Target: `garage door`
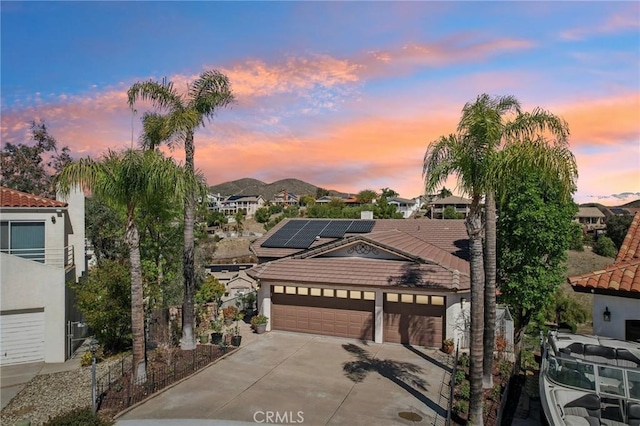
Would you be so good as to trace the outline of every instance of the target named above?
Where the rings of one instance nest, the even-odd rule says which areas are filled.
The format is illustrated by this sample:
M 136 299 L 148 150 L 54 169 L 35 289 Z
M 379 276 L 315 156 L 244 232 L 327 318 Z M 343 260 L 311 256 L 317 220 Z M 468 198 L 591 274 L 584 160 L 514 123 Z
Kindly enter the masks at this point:
M 27 313 L 5 314 L 0 315 L 0 365 L 4 366 L 7 365 L 44 361 L 44 311 Z
M 325 289 L 290 286 L 274 286 L 272 296 L 272 309 L 271 320 L 272 329 L 369 340 L 373 340 L 374 333 L 373 318 L 375 293 L 371 292 Z
M 444 321 L 446 310 L 444 296 L 437 296 L 391 293 L 385 293 L 385 298 L 383 303 L 384 315 L 384 341 L 389 342 L 431 347 L 441 347 L 443 339 Z

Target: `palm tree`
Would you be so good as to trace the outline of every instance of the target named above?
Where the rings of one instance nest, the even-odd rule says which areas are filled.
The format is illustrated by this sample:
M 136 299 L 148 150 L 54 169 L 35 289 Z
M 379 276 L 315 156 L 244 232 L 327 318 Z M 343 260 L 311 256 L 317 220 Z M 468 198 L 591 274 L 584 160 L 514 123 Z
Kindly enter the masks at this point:
M 569 132 L 565 121 L 537 107 L 530 113 L 523 113 L 516 98 L 510 96 L 494 97 L 484 94 L 464 106 L 456 134 L 441 138 L 430 145 L 425 155 L 423 169 L 427 193 L 432 191 L 451 174 L 457 175 L 462 191 L 471 195 L 472 202 L 466 226 L 470 240 L 471 292 L 471 321 L 470 374 L 471 384 L 470 407 L 470 420 L 475 424 L 482 424 L 482 387 L 492 387 L 492 369 L 495 334 L 496 262 L 496 240 L 495 191 L 500 188 L 500 183 L 531 166 L 543 168 L 545 176 L 552 176 L 556 173 L 568 177 L 564 181 L 570 187 L 575 181 L 575 161 L 566 147 L 566 142 Z M 482 224 L 480 198 L 485 195 L 485 251 L 483 257 L 482 244 Z M 551 144 L 539 134 L 547 132 L 556 138 Z M 500 147 L 512 147 L 502 156 L 498 155 Z M 513 114 L 513 120 L 508 120 L 508 114 Z
M 451 134 L 447 136 L 443 136 L 430 144 L 425 154 L 423 164 L 423 173 L 426 193 L 430 193 L 452 174 L 457 176 L 460 189 L 471 196 L 470 210 L 465 220 L 466 227 L 469 238 L 471 293 L 470 359 L 470 398 L 469 419 L 472 424 L 482 424 L 482 391 L 484 306 L 482 302 L 484 291 L 484 278 L 483 261 L 481 199 L 486 190 L 486 174 L 484 159 L 484 148 L 481 142 L 476 139 L 466 137 L 462 134 Z
M 218 109 L 234 102 L 228 78 L 216 70 L 211 70 L 202 73 L 198 78 L 187 86 L 187 92 L 182 94 L 177 91 L 172 83 L 164 79 L 160 82 L 152 80 L 134 83 L 128 91 L 128 101 L 131 109 L 138 100 L 148 100 L 155 107 L 163 111 L 165 115 L 155 114 L 148 116 L 149 126 L 156 129 L 154 134 L 157 138 L 153 139 L 154 144 L 159 140 L 168 141 L 170 147 L 179 142 L 184 143 L 186 168 L 189 173 L 195 174 L 194 159 L 195 152 L 194 137 L 195 130 L 204 125 L 205 119 L 211 120 Z M 196 344 L 194 329 L 195 322 L 194 301 L 195 284 L 194 247 L 195 193 L 187 193 L 184 198 L 184 240 L 183 261 L 184 295 L 182 314 L 182 330 L 181 349 L 194 349 Z
M 160 195 L 179 200 L 189 191 L 193 192 L 197 185 L 185 170 L 155 151 L 143 151 L 129 149 L 121 153 L 109 151 L 100 162 L 89 158 L 81 159 L 66 166 L 56 180 L 57 189 L 66 196 L 74 186 L 79 185 L 91 191 L 93 195 L 125 209 L 126 213 L 126 226 L 125 241 L 128 246 L 131 272 L 131 314 L 133 341 L 133 364 L 136 374 L 132 376 L 137 380 L 145 380 L 146 376 L 142 272 L 140 252 L 140 240 L 137 222 L 138 208 L 156 198 Z

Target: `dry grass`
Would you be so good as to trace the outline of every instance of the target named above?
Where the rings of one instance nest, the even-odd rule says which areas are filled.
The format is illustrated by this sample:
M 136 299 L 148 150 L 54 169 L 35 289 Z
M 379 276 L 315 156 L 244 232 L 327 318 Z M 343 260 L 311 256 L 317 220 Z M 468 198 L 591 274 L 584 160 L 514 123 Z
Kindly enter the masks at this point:
M 567 277 L 577 276 L 601 269 L 613 263 L 614 259 L 601 256 L 593 253 L 589 248 L 582 252 L 574 251 L 568 251 L 567 268 Z M 593 308 L 593 295 L 588 293 L 574 292 L 571 286 L 565 281 L 561 286 L 561 291 L 568 295 L 587 308 L 590 318 Z M 590 322 L 579 326 L 577 332 L 587 334 L 592 334 L 592 323 Z

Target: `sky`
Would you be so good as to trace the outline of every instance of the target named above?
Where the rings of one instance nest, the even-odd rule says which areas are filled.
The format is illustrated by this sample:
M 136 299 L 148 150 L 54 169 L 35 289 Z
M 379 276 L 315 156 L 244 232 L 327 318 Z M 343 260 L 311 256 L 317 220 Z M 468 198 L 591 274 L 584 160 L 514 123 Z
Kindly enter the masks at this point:
M 169 79 L 182 91 L 201 73 L 214 68 L 228 76 L 237 102 L 221 110 L 195 134 L 195 163 L 212 185 L 249 176 L 268 183 L 285 178 L 297 178 L 325 188 L 352 193 L 365 189 L 391 188 L 408 198 L 423 194 L 422 160 L 429 143 L 455 131 L 463 106 L 483 93 L 515 96 L 527 112 L 539 106 L 566 119 L 570 128 L 570 148 L 576 157 L 579 173 L 576 201 L 617 205 L 640 198 L 640 2 L 620 2 L 427 2 L 9 2 L 1 1 L 1 143 L 29 143 L 29 122 L 43 119 L 60 146 L 68 145 L 73 156 L 98 158 L 107 151 L 128 148 L 140 138 L 142 113 L 152 108 L 141 102 L 134 113 L 127 104 L 126 92 L 135 81 Z M 185 158 L 181 147 L 167 153 L 180 162 Z M 445 184 L 459 194 L 454 177 Z

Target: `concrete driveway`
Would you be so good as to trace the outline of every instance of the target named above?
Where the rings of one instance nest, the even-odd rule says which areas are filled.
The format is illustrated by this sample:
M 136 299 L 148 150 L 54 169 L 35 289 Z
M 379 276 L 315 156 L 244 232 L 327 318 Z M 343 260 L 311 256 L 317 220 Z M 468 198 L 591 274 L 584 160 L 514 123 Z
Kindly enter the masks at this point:
M 228 424 L 238 422 L 319 425 L 333 425 L 444 424 L 448 394 L 449 369 L 446 365 L 447 356 L 433 349 L 415 348 L 392 344 L 363 343 L 354 340 L 281 332 L 271 332 L 260 336 L 230 356 L 207 368 L 201 372 L 133 409 L 118 419 L 119 426 L 148 423 L 136 420 L 170 420 L 172 424 L 179 423 L 176 419 L 203 419 L 208 424 Z

